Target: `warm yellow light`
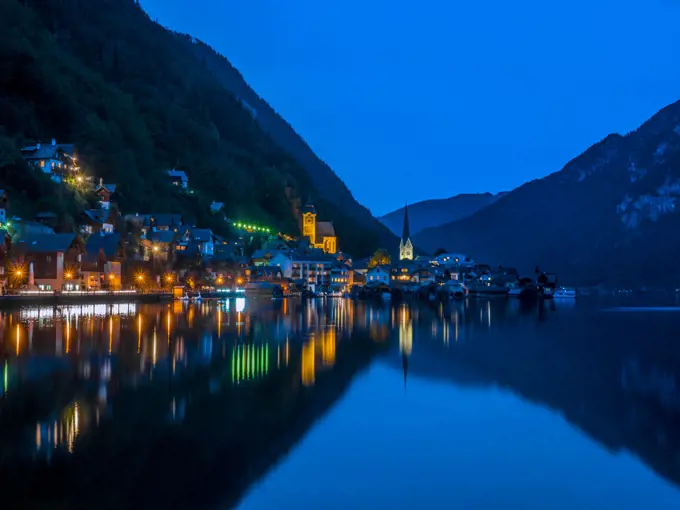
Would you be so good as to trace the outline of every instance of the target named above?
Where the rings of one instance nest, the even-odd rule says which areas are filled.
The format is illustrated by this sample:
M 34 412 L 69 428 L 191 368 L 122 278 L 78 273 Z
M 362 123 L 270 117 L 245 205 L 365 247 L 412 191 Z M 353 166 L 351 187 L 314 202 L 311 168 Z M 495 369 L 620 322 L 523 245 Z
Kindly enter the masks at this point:
M 109 274 L 109 279 L 113 280 L 115 277 L 116 276 L 112 273 Z
M 241 278 L 237 278 L 236 283 L 240 285 L 241 284 L 243 283 L 243 279 Z
M 143 274 L 142 276 L 141 274 L 137 276 L 137 278 L 140 282 L 141 281 L 144 279 Z
M 154 252 L 158 252 L 159 251 L 159 247 L 158 246 L 154 246 L 153 249 Z
M 21 277 L 23 272 L 21 271 L 23 270 L 18 269 L 19 270 L 16 270 L 15 274 L 17 275 L 15 276 Z
M 166 278 L 167 281 L 170 282 L 173 280 L 173 276 L 171 275 L 167 275 Z
M 72 277 L 72 273 L 68 272 L 70 273 L 66 273 L 65 276 L 67 279 L 71 279 Z
M 222 277 L 218 277 L 220 278 L 217 278 L 217 283 L 220 284 L 220 285 L 224 283 L 224 279 Z
M 78 182 L 82 182 L 83 179 L 82 176 L 78 176 L 77 179 Z

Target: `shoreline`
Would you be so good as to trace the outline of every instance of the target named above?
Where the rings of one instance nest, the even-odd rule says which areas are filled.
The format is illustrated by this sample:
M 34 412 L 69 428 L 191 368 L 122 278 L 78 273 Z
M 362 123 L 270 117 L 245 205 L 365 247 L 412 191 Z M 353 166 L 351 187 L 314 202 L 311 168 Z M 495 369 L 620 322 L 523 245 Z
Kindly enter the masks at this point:
M 95 301 L 101 303 L 112 303 L 129 302 L 152 303 L 169 302 L 173 300 L 172 293 L 137 293 L 115 294 L 117 293 L 93 294 L 80 294 L 76 295 L 62 294 L 38 295 L 8 295 L 0 296 L 0 309 L 13 308 L 13 307 L 31 305 L 54 305 L 54 306 L 66 304 L 91 303 Z

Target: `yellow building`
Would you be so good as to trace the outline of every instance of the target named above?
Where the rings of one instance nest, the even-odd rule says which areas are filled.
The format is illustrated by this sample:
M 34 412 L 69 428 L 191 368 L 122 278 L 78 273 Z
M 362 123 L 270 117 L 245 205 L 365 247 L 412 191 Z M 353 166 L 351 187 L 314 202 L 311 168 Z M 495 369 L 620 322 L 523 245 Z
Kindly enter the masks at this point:
M 337 239 L 332 222 L 323 222 L 316 219 L 317 214 L 314 205 L 309 202 L 303 209 L 302 218 L 302 235 L 309 239 L 310 246 L 321 249 L 326 253 L 335 254 L 337 251 Z

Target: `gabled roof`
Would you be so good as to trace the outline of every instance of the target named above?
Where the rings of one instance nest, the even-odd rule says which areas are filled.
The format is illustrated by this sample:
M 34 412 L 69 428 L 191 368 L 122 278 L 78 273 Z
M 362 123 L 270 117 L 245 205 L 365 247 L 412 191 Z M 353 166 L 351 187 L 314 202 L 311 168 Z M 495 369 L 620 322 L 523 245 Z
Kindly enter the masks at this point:
M 160 213 L 156 214 L 152 214 L 138 215 L 143 218 L 143 226 L 150 226 L 152 216 L 154 219 L 156 227 L 179 227 L 182 223 L 182 218 L 180 214 L 168 213 Z
M 381 266 L 376 266 L 368 270 L 369 273 L 373 271 L 380 270 L 384 271 L 385 272 L 390 273 L 392 269 L 392 266 L 390 265 L 379 265 Z
M 57 159 L 58 150 L 72 157 L 76 149 L 74 144 L 42 144 L 41 142 L 39 149 L 37 145 L 27 146 L 20 150 L 22 157 L 28 160 Z
M 107 191 L 112 194 L 115 193 L 117 186 L 116 184 L 108 184 L 104 183 L 102 184 L 97 186 L 95 192 L 98 192 L 103 189 L 103 190 Z
M 336 260 L 323 252 L 311 252 L 293 252 L 291 259 L 294 262 L 326 263 L 331 264 Z
M 316 223 L 316 237 L 334 237 L 336 236 L 332 222 L 322 221 Z
M 69 249 L 76 236 L 72 233 L 64 233 L 60 234 L 28 234 L 22 237 L 13 244 L 15 248 L 30 253 L 65 252 Z
M 212 241 L 213 235 L 211 229 L 191 228 L 190 233 L 192 240 L 196 242 L 207 242 Z
M 88 256 L 95 256 L 102 250 L 107 257 L 115 257 L 118 251 L 120 244 L 120 233 L 110 233 L 112 234 L 98 235 L 96 234 L 89 237 L 85 245 L 85 251 Z
M 175 232 L 171 230 L 159 230 L 161 231 L 150 232 L 147 237 L 151 242 L 164 243 L 168 243 L 168 244 L 173 242 L 175 238 Z
M 183 180 L 188 180 L 188 178 L 185 172 L 184 171 L 174 170 L 168 170 L 167 172 L 168 176 L 172 177 L 173 178 L 179 178 Z
M 103 223 L 107 222 L 109 215 L 110 211 L 103 209 L 90 209 L 84 211 L 84 215 L 91 219 L 93 221 L 97 223 Z

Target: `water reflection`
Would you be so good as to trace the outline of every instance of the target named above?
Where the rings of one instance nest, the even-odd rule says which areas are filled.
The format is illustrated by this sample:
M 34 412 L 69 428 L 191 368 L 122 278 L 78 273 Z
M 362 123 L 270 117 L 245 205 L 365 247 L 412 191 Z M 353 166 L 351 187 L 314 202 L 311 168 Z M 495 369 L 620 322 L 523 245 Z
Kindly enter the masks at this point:
M 668 334 L 680 325 L 678 318 L 666 317 L 653 340 L 641 342 L 650 323 L 643 319 L 615 317 L 577 306 L 551 303 L 541 308 L 522 306 L 518 301 L 467 301 L 448 305 L 374 304 L 344 300 L 271 302 L 239 298 L 220 302 L 98 305 L 27 308 L 0 314 L 0 353 L 3 375 L 0 398 L 0 490 L 31 508 L 43 508 L 48 502 L 92 508 L 207 508 L 217 504 L 227 507 L 238 500 L 244 490 L 305 435 L 310 426 L 339 400 L 359 372 L 378 362 L 403 372 L 404 385 L 411 378 L 432 379 L 463 387 L 496 385 L 509 388 L 522 397 L 560 411 L 567 420 L 610 449 L 629 449 L 669 481 L 680 482 L 679 396 L 676 386 L 680 348 L 668 344 Z

